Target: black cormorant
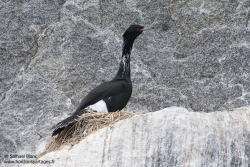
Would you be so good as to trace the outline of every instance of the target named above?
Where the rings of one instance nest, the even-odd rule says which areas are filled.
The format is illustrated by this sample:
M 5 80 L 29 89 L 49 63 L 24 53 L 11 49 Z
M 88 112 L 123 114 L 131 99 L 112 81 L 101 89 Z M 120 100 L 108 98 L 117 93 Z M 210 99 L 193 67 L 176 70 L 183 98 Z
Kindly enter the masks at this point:
M 102 84 L 94 88 L 82 101 L 79 106 L 73 114 L 69 117 L 58 123 L 54 128 L 52 135 L 53 136 L 59 133 L 67 126 L 76 122 L 76 119 L 83 114 L 89 109 L 98 112 L 113 112 L 121 110 L 125 107 L 131 96 L 132 92 L 132 83 L 130 77 L 130 57 L 133 44 L 136 38 L 146 29 L 142 26 L 138 25 L 131 25 L 125 32 L 123 35 L 123 42 L 122 57 L 120 62 L 119 69 L 115 77 L 111 81 L 102 83 Z

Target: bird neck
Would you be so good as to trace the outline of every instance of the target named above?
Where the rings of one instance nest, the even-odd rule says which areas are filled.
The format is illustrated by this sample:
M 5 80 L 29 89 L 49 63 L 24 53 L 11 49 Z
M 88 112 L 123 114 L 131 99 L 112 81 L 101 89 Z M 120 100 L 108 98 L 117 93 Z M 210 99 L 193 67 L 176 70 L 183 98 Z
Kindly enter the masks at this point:
M 130 58 L 131 52 L 133 45 L 135 39 L 124 39 L 122 53 L 122 57 L 120 63 L 118 72 L 115 78 L 113 79 L 120 79 L 124 78 L 126 79 L 130 79 Z

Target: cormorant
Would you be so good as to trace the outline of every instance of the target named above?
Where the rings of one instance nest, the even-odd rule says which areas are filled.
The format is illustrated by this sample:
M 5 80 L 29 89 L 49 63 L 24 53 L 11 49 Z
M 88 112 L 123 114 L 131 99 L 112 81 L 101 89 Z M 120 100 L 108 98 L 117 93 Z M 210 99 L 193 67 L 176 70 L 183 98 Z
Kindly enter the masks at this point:
M 79 106 L 73 114 L 69 117 L 60 122 L 55 126 L 53 131 L 52 136 L 56 135 L 62 131 L 66 127 L 71 124 L 75 123 L 77 118 L 83 114 L 89 109 L 98 112 L 113 112 L 121 110 L 125 107 L 131 96 L 132 92 L 132 83 L 130 77 L 130 57 L 133 44 L 136 38 L 145 30 L 146 30 L 143 26 L 139 25 L 131 25 L 125 32 L 123 35 L 123 42 L 122 57 L 120 62 L 119 69 L 115 77 L 111 81 L 102 83 L 102 84 L 94 88 L 82 101 Z

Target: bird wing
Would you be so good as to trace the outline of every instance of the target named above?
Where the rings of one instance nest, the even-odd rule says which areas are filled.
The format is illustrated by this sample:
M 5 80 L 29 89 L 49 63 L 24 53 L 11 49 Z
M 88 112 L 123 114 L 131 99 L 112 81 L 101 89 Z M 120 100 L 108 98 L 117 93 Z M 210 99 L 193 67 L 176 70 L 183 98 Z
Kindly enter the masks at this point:
M 67 126 L 76 122 L 76 120 L 78 117 L 79 116 L 86 112 L 88 110 L 85 110 L 86 107 L 95 103 L 105 98 L 107 98 L 111 96 L 113 96 L 121 92 L 122 92 L 123 88 L 127 85 L 129 84 L 126 80 L 122 79 L 118 80 L 114 80 L 107 82 L 103 83 L 100 85 L 96 87 L 84 98 L 75 112 L 69 117 L 60 122 L 52 128 L 55 130 L 53 131 L 52 136 L 53 136 L 59 133 Z
M 126 80 L 122 79 L 118 80 L 114 80 L 107 82 L 103 83 L 100 85 L 94 88 L 82 101 L 76 111 L 77 112 L 82 110 L 86 107 L 90 105 L 94 104 L 99 101 L 105 98 L 107 98 L 111 96 L 113 96 L 121 92 L 122 92 L 123 88 L 127 85 L 129 84 Z

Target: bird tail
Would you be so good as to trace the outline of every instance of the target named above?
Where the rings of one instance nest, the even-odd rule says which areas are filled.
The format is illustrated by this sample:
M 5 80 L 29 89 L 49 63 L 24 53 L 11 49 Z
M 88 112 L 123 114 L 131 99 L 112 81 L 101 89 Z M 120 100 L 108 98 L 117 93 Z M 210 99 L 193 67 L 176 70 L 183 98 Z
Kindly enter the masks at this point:
M 86 112 L 85 110 L 80 113 L 82 114 L 75 112 L 77 113 L 75 113 L 71 116 L 58 123 L 58 124 L 53 127 L 54 131 L 53 129 L 52 136 L 54 136 L 58 134 L 62 131 L 64 130 L 64 128 L 75 123 L 77 120 L 78 116 L 82 115 L 85 111 Z

